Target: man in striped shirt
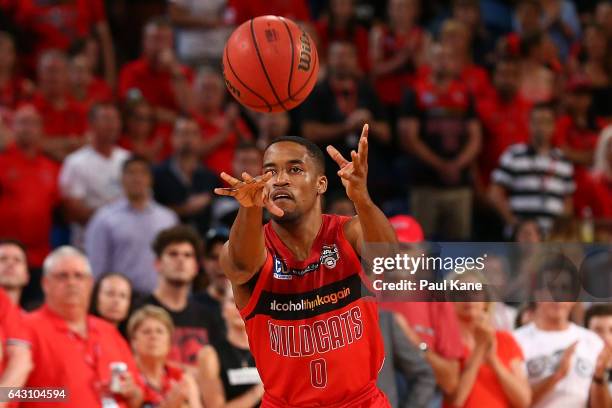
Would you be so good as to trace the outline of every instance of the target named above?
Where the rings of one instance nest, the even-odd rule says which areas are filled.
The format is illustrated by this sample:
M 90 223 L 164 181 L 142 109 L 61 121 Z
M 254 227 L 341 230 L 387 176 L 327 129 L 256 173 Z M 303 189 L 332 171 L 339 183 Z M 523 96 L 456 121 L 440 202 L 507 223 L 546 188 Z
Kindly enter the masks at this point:
M 498 168 L 492 173 L 491 199 L 507 225 L 512 226 L 521 218 L 536 218 L 545 231 L 549 232 L 556 218 L 566 214 L 571 214 L 571 198 L 575 188 L 573 177 L 573 166 L 559 149 L 552 147 L 551 142 L 555 127 L 555 108 L 549 104 L 538 104 L 531 109 L 529 120 L 530 144 L 523 143 L 510 146 L 501 157 Z

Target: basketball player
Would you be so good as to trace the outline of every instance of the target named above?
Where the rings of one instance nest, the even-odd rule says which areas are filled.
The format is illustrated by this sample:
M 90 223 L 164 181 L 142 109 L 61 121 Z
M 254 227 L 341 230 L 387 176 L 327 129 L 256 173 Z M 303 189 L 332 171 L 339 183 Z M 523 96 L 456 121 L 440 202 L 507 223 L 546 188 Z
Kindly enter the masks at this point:
M 221 176 L 232 187 L 215 189 L 216 194 L 234 196 L 240 204 L 239 211 L 221 255 L 221 265 L 233 286 L 236 303 L 246 324 L 250 347 L 265 389 L 262 404 L 263 408 L 298 407 L 367 408 L 390 407 L 387 399 L 375 385 L 377 374 L 383 363 L 383 345 L 378 326 L 376 305 L 362 283 L 363 272 L 359 259 L 363 244 L 369 242 L 396 243 L 395 233 L 385 216 L 371 201 L 367 188 L 368 124 L 363 129 L 357 152 L 351 151 L 351 161 L 346 160 L 332 145 L 326 149 L 340 168 L 338 172 L 349 198 L 354 204 L 358 215 L 353 218 L 322 214 L 321 199 L 327 188 L 323 153 L 315 144 L 303 138 L 288 136 L 273 141 L 264 152 L 263 175 L 255 177 L 243 172 L 241 181 L 222 172 Z M 264 206 L 272 215 L 272 220 L 262 227 L 262 216 Z

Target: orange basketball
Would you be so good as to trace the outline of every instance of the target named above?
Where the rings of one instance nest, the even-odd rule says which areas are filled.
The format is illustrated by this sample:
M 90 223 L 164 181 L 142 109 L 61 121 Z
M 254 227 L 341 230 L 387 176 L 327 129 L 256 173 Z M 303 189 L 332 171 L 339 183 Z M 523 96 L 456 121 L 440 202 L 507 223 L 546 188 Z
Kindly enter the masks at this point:
M 232 95 L 243 105 L 251 109 L 262 112 L 275 112 L 292 109 L 300 104 L 311 92 L 317 80 L 319 65 L 317 50 L 310 36 L 301 28 L 289 19 L 277 16 L 260 16 L 243 23 L 232 34 L 228 40 L 224 49 L 222 69 L 226 85 Z

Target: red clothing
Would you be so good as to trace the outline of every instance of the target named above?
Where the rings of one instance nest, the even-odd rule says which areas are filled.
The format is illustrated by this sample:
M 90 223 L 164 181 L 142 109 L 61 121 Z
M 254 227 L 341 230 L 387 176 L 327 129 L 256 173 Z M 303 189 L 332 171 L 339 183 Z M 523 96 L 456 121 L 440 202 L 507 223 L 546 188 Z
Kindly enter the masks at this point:
M 26 58 L 26 64 L 33 69 L 38 54 L 45 50 L 55 48 L 66 50 L 76 41 L 89 36 L 97 24 L 106 21 L 104 5 L 102 0 L 43 1 L 31 0 L 18 0 L 16 4 L 15 17 L 19 26 L 32 31 L 36 39 L 35 44 L 34 54 Z
M 479 408 L 483 407 L 492 408 L 507 408 L 511 407 L 510 402 L 506 396 L 500 383 L 494 371 L 487 363 L 483 363 L 480 368 L 470 394 L 462 408 Z M 495 332 L 497 344 L 497 355 L 503 365 L 510 370 L 512 360 L 518 360 L 524 361 L 524 357 L 519 345 L 509 332 L 499 331 Z M 465 347 L 465 356 L 461 363 L 463 369 L 471 352 Z M 445 404 L 445 408 L 451 405 Z
M 100 78 L 94 77 L 88 87 L 86 95 L 84 100 L 79 101 L 84 107 L 87 112 L 94 104 L 102 102 L 111 102 L 113 99 L 113 92 L 109 85 L 105 81 Z
M 459 328 L 453 304 L 448 302 L 386 302 L 380 305 L 384 309 L 399 313 L 404 317 L 411 327 L 418 335 L 422 341 L 427 343 L 430 348 L 443 357 L 451 359 L 459 359 L 463 354 L 463 348 L 460 338 Z
M 102 396 L 99 390 L 100 383 L 109 383 L 111 374 L 109 366 L 111 362 L 122 362 L 126 363 L 135 383 L 143 388 L 140 377 L 129 347 L 114 326 L 103 320 L 91 315 L 87 316 L 87 338 L 83 337 L 69 329 L 65 321 L 45 305 L 23 318 L 27 332 L 26 340 L 31 344 L 34 367 L 25 385 L 27 387 L 65 387 L 69 394 L 69 399 L 60 405 L 67 408 L 101 407 Z M 26 402 L 19 406 L 23 408 L 39 408 L 47 407 L 49 403 Z M 127 407 L 126 403 L 119 397 L 115 397 L 120 407 Z
M 27 157 L 15 144 L 6 148 L 0 155 L 0 168 L 4 170 L 0 171 L 0 236 L 14 238 L 19 240 L 27 247 L 27 255 L 30 265 L 37 267 L 41 266 L 50 249 L 49 242 L 52 223 L 52 210 L 59 201 L 58 182 L 59 165 L 40 154 L 33 158 Z
M 148 61 L 144 57 L 123 65 L 120 73 L 118 91 L 120 99 L 124 101 L 128 93 L 132 89 L 139 89 L 146 100 L 153 106 L 165 108 L 171 110 L 178 110 L 178 105 L 173 86 L 173 81 L 171 73 L 155 71 Z M 188 68 L 183 66 L 182 71 L 190 83 L 193 79 L 193 72 Z
M 579 214 L 582 214 L 583 209 L 587 207 L 591 208 L 594 218 L 608 219 L 612 219 L 612 180 L 601 174 L 589 174 L 587 178 L 587 182 L 584 194 L 579 202 L 577 210 Z
M 204 165 L 217 174 L 224 172 L 232 175 L 232 163 L 235 151 L 240 141 L 239 135 L 235 132 L 232 132 L 223 143 L 210 153 L 204 157 Z M 208 140 L 216 137 L 223 131 L 217 122 L 210 121 L 199 115 L 195 115 L 197 121 L 201 130 L 204 143 Z M 253 138 L 245 122 L 240 118 L 237 125 L 241 134 L 246 136 L 250 140 Z M 223 112 L 220 117 L 223 117 Z
M 415 66 L 408 66 L 391 73 L 377 78 L 375 85 L 376 90 L 381 102 L 386 104 L 397 105 L 401 102 L 404 90 L 412 85 L 415 75 Z M 393 32 L 388 27 L 384 27 L 381 39 L 381 43 L 377 44 L 377 48 L 382 49 L 383 61 L 387 61 L 395 56 L 395 54 L 409 45 L 416 52 L 423 46 L 424 38 L 424 31 L 419 27 L 413 27 L 406 35 L 400 36 Z
M 483 130 L 483 144 L 482 151 L 479 157 L 479 162 L 481 181 L 485 187 L 489 185 L 491 172 L 498 166 L 500 156 L 511 144 L 527 143 L 529 138 L 528 120 L 531 107 L 531 103 L 524 99 L 519 95 L 507 103 L 502 100 L 495 90 L 489 97 L 477 100 L 476 108 Z
M 370 67 L 369 54 L 369 34 L 366 28 L 357 24 L 352 33 L 345 30 L 340 30 L 336 29 L 332 31 L 329 27 L 329 23 L 326 18 L 316 22 L 315 25 L 319 39 L 317 54 L 327 59 L 328 48 L 331 43 L 338 40 L 343 41 L 348 41 L 354 44 L 360 68 L 365 73 L 369 72 Z
M 143 148 L 148 151 L 158 152 L 152 159 L 154 163 L 163 161 L 170 157 L 173 151 L 171 143 L 171 130 L 158 126 L 150 137 L 145 141 L 144 146 L 136 146 L 130 136 L 123 134 L 118 141 L 119 146 L 135 154 L 140 155 L 147 156 L 146 152 L 141 151 Z
M 351 218 L 324 214 L 321 227 L 307 259 L 298 261 L 275 233 L 270 222 L 264 227 L 268 255 L 248 303 L 240 312 L 245 321 L 251 350 L 266 391 L 262 403 L 263 407 L 310 407 L 345 406 L 352 407 L 389 406 L 374 384 L 384 358 L 384 348 L 378 324 L 377 307 L 372 294 L 367 291 L 359 258 L 345 236 L 343 230 L 344 224 Z
M 143 405 L 149 404 L 156 405 L 162 402 L 170 391 L 174 382 L 180 382 L 183 376 L 183 371 L 181 368 L 166 364 L 164 368 L 164 372 L 161 389 L 156 388 L 147 382 L 144 376 L 140 375 L 141 380 L 144 385 Z
M 87 129 L 87 113 L 84 107 L 70 96 L 67 97 L 65 106 L 60 109 L 55 108 L 42 94 L 38 93 L 33 98 L 31 102 L 36 108 L 42 117 L 45 136 L 50 138 L 59 137 L 81 137 Z
M 16 75 L 10 80 L 2 86 L 0 86 L 0 106 L 2 106 L 11 109 L 15 109 L 19 101 L 23 99 L 27 96 L 27 81 L 25 78 Z
M 582 152 L 594 152 L 599 136 L 599 130 L 591 128 L 578 128 L 570 115 L 564 115 L 557 120 L 553 144 L 560 147 L 566 146 L 569 148 Z M 589 187 L 589 168 L 583 165 L 574 163 L 574 178 L 576 185 L 576 190 L 573 196 L 575 215 L 581 216 L 581 208 L 584 208 L 584 198 Z
M 247 1 L 241 0 L 228 0 L 228 8 L 235 14 L 235 24 L 239 25 L 248 20 L 259 16 L 270 15 L 282 16 L 290 19 L 294 21 L 299 21 L 306 22 L 310 20 L 310 14 L 306 0 L 251 0 Z
M 460 82 L 466 86 L 472 96 L 477 99 L 483 97 L 489 97 L 493 90 L 487 71 L 483 68 L 475 64 L 468 64 L 463 69 L 459 77 Z M 432 73 L 431 67 L 427 65 L 423 65 L 418 69 L 417 76 L 420 79 L 431 77 Z

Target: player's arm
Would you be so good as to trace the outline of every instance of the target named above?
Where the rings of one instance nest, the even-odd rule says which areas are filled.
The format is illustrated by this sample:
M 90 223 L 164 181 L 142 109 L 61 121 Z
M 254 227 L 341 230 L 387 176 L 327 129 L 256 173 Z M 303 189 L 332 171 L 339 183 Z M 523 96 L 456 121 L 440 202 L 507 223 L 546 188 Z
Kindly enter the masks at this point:
M 235 287 L 240 288 L 246 284 L 260 271 L 266 260 L 267 255 L 262 224 L 263 208 L 266 207 L 270 212 L 279 216 L 283 216 L 283 211 L 269 200 L 266 185 L 267 181 L 271 179 L 273 173 L 268 173 L 262 176 L 253 177 L 244 171 L 242 181 L 222 172 L 220 177 L 232 187 L 226 188 L 218 188 L 214 190 L 216 194 L 235 197 L 240 206 L 237 216 L 231 228 L 228 242 L 224 245 L 220 257 L 221 266 L 225 274 Z M 244 307 L 249 300 L 239 291 L 235 294 L 238 308 Z
M 358 147 L 358 152 L 351 151 L 351 161 L 346 160 L 334 146 L 328 146 L 327 151 L 340 168 L 338 174 L 341 178 L 348 197 L 355 205 L 357 216 L 345 224 L 344 230 L 346 237 L 359 255 L 361 255 L 363 243 L 397 243 L 397 239 L 394 231 L 386 216 L 372 201 L 367 189 L 368 125 L 366 124 L 363 128 Z

